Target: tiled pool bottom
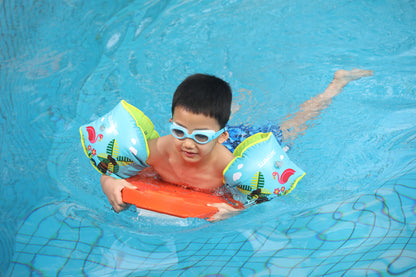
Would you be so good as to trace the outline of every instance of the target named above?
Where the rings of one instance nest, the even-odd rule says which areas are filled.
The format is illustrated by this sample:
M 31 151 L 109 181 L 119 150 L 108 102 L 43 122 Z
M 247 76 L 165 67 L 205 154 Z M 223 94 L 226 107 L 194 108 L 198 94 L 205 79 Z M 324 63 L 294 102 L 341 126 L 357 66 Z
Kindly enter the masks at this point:
M 251 276 L 339 276 L 343 274 L 350 276 L 371 276 L 390 275 L 411 276 L 416 274 L 416 216 L 415 212 L 416 188 L 405 184 L 412 184 L 412 180 L 402 180 L 403 182 L 388 183 L 376 190 L 374 194 L 364 194 L 348 200 L 310 210 L 303 214 L 293 214 L 289 221 L 264 223 L 249 230 L 238 230 L 213 237 L 191 237 L 184 234 L 166 234 L 166 236 L 136 236 L 132 233 L 127 233 L 121 228 L 100 228 L 98 221 L 87 214 L 91 211 L 85 210 L 84 216 L 80 207 L 74 207 L 72 203 L 61 202 L 46 204 L 33 211 L 18 230 L 15 253 L 10 269 L 11 276 L 30 276 L 30 272 L 45 276 L 66 275 L 113 276 L 194 276 L 208 275 Z

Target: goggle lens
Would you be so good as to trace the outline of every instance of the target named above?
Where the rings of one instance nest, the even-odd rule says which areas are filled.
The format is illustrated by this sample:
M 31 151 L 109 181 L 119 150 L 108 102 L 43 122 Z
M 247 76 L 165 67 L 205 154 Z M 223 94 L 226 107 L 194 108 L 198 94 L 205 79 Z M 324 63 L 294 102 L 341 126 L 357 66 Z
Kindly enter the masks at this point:
M 182 130 L 174 128 L 172 128 L 171 131 L 174 136 L 178 138 L 182 138 L 186 135 L 185 134 Z
M 197 134 L 194 136 L 196 141 L 201 143 L 205 143 L 208 142 L 209 138 L 205 135 Z

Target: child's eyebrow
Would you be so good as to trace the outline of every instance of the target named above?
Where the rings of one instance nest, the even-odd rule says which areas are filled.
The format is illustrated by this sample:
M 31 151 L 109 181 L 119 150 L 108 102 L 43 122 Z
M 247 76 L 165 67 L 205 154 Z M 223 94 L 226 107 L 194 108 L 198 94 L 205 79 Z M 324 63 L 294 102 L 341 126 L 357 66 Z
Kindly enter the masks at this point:
M 185 126 L 175 121 L 172 122 L 175 123 L 175 124 L 180 126 L 186 128 Z

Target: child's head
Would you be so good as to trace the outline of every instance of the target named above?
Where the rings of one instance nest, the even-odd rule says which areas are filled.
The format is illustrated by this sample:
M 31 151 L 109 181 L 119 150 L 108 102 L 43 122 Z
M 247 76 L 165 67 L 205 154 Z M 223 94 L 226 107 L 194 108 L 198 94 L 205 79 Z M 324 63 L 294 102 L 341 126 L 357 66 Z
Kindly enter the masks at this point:
M 214 118 L 218 121 L 220 128 L 224 128 L 229 119 L 231 110 L 232 94 L 231 89 L 228 83 L 214 76 L 202 74 L 196 74 L 188 77 L 178 86 L 173 97 L 172 104 L 172 116 L 176 107 L 181 107 L 195 114 L 202 114 L 206 116 Z

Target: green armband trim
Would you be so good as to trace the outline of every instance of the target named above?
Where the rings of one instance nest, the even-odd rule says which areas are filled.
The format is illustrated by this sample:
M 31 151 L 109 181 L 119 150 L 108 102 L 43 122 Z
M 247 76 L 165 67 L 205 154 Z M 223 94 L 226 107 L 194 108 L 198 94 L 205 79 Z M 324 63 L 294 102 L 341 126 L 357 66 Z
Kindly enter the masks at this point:
M 153 138 L 158 138 L 159 136 L 158 132 L 154 129 L 154 126 L 150 119 L 140 110 L 134 106 L 128 103 L 124 100 L 121 101 L 121 102 L 123 106 L 130 114 L 134 119 L 136 121 L 136 125 L 142 130 L 144 137 L 148 140 L 155 139 Z

